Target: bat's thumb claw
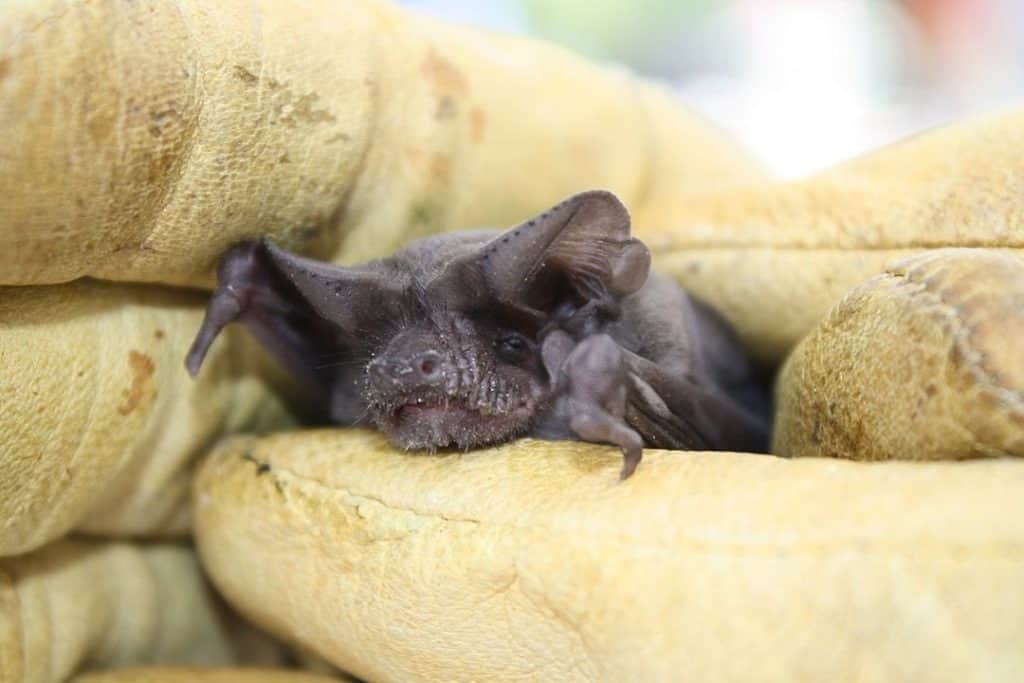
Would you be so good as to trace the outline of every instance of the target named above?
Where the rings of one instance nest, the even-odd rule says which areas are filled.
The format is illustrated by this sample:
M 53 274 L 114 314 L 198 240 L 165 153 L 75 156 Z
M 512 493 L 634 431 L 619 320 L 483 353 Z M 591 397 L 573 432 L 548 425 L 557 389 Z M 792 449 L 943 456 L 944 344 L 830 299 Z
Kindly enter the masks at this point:
M 187 354 L 185 362 L 186 369 L 193 378 L 197 376 L 210 347 L 223 328 L 231 322 L 239 318 L 243 311 L 243 304 L 229 286 L 221 286 L 211 297 L 202 323 L 194 341 Z
M 206 352 L 206 348 L 201 348 L 197 342 L 192 346 L 187 355 L 185 361 L 185 367 L 189 375 L 194 379 L 196 378 L 202 365 Z
M 642 458 L 642 448 L 624 450 L 624 459 L 623 466 L 620 473 L 620 481 L 626 480 L 633 475 Z

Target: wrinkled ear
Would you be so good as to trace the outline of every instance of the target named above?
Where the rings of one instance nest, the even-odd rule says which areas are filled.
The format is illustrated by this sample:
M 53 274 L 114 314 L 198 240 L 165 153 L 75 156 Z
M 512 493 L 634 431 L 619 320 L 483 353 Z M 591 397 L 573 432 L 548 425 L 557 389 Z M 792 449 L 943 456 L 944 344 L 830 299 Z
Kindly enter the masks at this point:
M 373 321 L 394 316 L 399 305 L 403 282 L 381 262 L 349 267 L 337 266 L 299 256 L 281 249 L 265 239 L 263 244 L 274 266 L 297 290 L 319 316 L 337 325 L 344 333 L 356 335 L 366 331 Z
M 633 293 L 643 285 L 649 275 L 650 255 L 645 245 L 630 236 L 630 219 L 627 209 L 614 194 L 606 191 L 589 191 L 574 195 L 541 214 L 495 238 L 484 247 L 478 256 L 478 262 L 493 293 L 502 300 L 542 307 L 559 286 L 568 286 L 584 299 L 611 295 L 619 297 Z

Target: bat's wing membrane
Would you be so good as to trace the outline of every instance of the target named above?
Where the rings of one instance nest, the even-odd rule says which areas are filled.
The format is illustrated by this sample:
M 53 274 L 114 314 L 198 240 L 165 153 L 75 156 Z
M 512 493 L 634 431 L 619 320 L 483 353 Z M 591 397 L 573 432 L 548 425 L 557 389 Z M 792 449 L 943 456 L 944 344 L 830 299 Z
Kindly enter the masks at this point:
M 627 398 L 626 420 L 644 435 L 646 442 L 655 447 L 671 449 L 702 450 L 731 450 L 749 452 L 763 452 L 767 450 L 769 434 L 767 422 L 749 411 L 723 391 L 708 383 L 699 383 L 688 377 L 674 375 L 657 364 L 626 351 L 626 361 L 630 376 Z

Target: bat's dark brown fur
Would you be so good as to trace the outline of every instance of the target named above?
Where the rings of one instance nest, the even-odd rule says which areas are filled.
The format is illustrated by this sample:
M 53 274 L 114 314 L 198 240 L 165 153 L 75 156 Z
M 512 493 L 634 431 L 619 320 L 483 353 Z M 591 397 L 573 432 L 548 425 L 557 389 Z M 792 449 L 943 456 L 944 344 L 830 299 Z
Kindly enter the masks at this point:
M 414 242 L 392 257 L 353 267 L 339 267 L 295 256 L 267 242 L 247 242 L 235 246 L 220 259 L 217 287 L 185 365 L 195 376 L 212 341 L 226 324 L 238 320 L 291 372 L 330 421 L 343 424 L 373 423 L 403 449 L 471 448 L 527 435 L 606 442 L 624 449 L 623 479 L 633 473 L 644 445 L 684 449 L 763 450 L 767 444 L 767 401 L 731 330 L 720 317 L 667 280 L 650 274 L 647 247 L 629 235 L 629 213 L 609 192 L 593 191 L 578 194 L 505 233 L 485 231 L 441 235 Z

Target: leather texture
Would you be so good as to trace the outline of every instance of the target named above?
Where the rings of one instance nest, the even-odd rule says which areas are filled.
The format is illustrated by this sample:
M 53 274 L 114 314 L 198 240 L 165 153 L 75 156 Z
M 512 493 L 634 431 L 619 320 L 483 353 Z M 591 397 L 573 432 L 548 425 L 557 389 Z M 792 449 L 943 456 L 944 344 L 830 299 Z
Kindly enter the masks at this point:
M 355 679 L 343 679 L 304 672 L 255 668 L 141 667 L 119 669 L 101 672 L 92 672 L 75 677 L 71 683 L 327 683 L 334 681 Z
M 0 9 L 0 131 L 21 143 L 6 150 L 0 177 L 0 284 L 44 284 L 87 275 L 108 279 L 209 285 L 216 256 L 239 239 L 266 234 L 290 250 L 347 262 L 388 255 L 409 238 L 457 228 L 510 225 L 586 187 L 615 190 L 642 216 L 665 199 L 764 177 L 760 169 L 721 132 L 679 106 L 669 92 L 618 69 L 597 66 L 549 44 L 435 22 L 374 0 L 284 2 L 220 0 L 125 3 L 112 0 L 13 0 Z
M 181 544 L 151 544 L 141 547 L 125 543 L 61 540 L 29 555 L 0 559 L 0 681 L 7 683 L 61 683 L 83 666 L 102 668 L 147 663 L 170 663 L 215 666 L 233 665 L 245 652 L 260 651 L 249 659 L 272 665 L 284 660 L 283 648 L 226 613 L 205 582 L 193 550 Z
M 1018 109 L 936 128 L 802 179 L 737 188 L 660 205 L 665 217 L 638 227 L 637 235 L 651 247 L 655 270 L 671 275 L 692 293 L 714 304 L 734 324 L 751 353 L 767 363 L 777 364 L 827 313 L 853 287 L 882 271 L 887 264 L 930 248 L 979 247 L 1003 249 L 1020 256 L 1024 243 L 1024 165 L 1024 110 Z
M 1024 261 L 1005 253 L 979 249 L 936 250 L 892 264 L 884 272 L 852 290 L 792 353 L 778 379 L 773 451 L 787 456 L 826 456 L 861 460 L 910 459 L 933 460 L 993 456 L 1024 456 Z
M 578 443 L 521 441 L 499 448 L 438 457 L 394 453 L 377 433 L 341 430 L 281 434 L 262 439 L 236 438 L 215 451 L 197 473 L 194 500 L 198 549 L 217 589 L 248 618 L 277 635 L 303 644 L 345 670 L 369 681 L 678 681 L 975 681 L 1016 680 L 1024 676 L 1024 654 L 1016 640 L 1024 610 L 1024 496 L 1024 460 L 872 464 L 725 453 L 648 452 L 633 478 L 619 482 L 620 455 L 613 449 Z
M 3 445 L 0 482 L 0 556 L 28 552 L 75 529 L 93 533 L 138 536 L 183 536 L 190 530 L 187 501 L 192 464 L 226 431 L 266 431 L 294 424 L 281 395 L 273 392 L 268 358 L 238 329 L 216 346 L 198 381 L 191 380 L 183 366 L 184 353 L 202 318 L 202 295 L 143 286 L 120 286 L 85 280 L 60 286 L 0 288 L 0 387 L 0 441 Z

